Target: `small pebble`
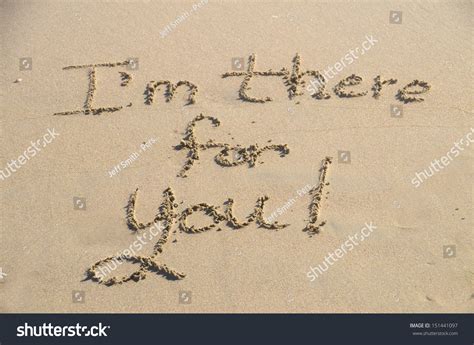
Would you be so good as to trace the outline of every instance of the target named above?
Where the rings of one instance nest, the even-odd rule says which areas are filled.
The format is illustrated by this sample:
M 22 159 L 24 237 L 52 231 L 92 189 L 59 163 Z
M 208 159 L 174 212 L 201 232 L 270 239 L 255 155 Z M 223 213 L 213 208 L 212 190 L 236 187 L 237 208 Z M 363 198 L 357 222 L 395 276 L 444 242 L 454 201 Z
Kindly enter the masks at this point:
M 19 83 L 23 81 L 21 80 L 23 79 L 19 78 L 17 79 L 16 79 L 14 83 Z

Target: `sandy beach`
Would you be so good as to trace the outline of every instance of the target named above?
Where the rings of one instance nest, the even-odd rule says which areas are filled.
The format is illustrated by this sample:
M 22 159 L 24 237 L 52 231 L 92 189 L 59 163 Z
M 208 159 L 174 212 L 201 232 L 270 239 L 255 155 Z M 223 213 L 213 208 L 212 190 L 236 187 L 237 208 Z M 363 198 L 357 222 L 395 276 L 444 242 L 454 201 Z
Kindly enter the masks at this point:
M 133 313 L 255 313 L 470 313 L 474 310 L 473 187 L 473 1 L 172 1 L 0 1 L 2 44 L 0 62 L 2 78 L 0 129 L 0 312 Z

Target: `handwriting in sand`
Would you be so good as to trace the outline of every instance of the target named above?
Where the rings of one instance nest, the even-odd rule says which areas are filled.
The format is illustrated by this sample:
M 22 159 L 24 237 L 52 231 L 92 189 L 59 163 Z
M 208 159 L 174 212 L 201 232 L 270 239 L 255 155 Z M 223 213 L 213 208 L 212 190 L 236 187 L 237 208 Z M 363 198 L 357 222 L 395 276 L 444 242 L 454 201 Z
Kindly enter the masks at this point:
M 326 89 L 326 81 L 324 75 L 315 70 L 301 70 L 301 58 L 299 54 L 294 57 L 291 71 L 284 67 L 277 71 L 270 70 L 264 71 L 255 70 L 256 60 L 256 55 L 252 53 L 249 57 L 246 71 L 236 71 L 223 73 L 221 78 L 238 77 L 243 78 L 238 94 L 240 99 L 245 102 L 262 103 L 270 102 L 273 100 L 270 96 L 258 97 L 250 95 L 250 82 L 258 77 L 278 77 L 282 78 L 287 89 L 290 100 L 304 94 L 305 77 L 313 77 L 312 84 L 307 88 L 312 90 L 312 97 L 318 100 L 331 99 L 331 95 Z M 124 105 L 94 107 L 93 103 L 97 87 L 97 71 L 101 68 L 112 68 L 128 66 L 134 62 L 130 60 L 121 62 L 78 65 L 64 67 L 63 70 L 89 69 L 89 85 L 87 95 L 82 109 L 58 112 L 53 115 L 61 115 L 90 114 L 97 115 L 103 113 L 111 113 L 123 109 Z M 169 80 L 161 80 L 157 81 L 151 81 L 146 85 L 144 93 L 144 103 L 150 105 L 154 102 L 156 91 L 165 86 L 164 94 L 166 102 L 172 101 L 177 89 L 182 86 L 188 87 L 188 95 L 187 104 L 195 104 L 199 86 L 189 80 L 179 80 L 175 83 Z M 398 90 L 395 97 L 398 101 L 406 103 L 421 102 L 425 100 L 420 95 L 427 93 L 431 87 L 429 83 L 425 81 L 415 79 Z M 349 88 L 358 86 L 363 80 L 361 76 L 353 74 L 337 82 L 332 91 L 337 97 L 344 98 L 362 97 L 369 94 L 369 90 L 356 91 Z M 399 80 L 392 78 L 385 79 L 379 75 L 374 78 L 373 85 L 371 89 L 373 99 L 379 99 L 382 94 L 383 87 L 396 84 Z M 121 81 L 120 86 L 127 87 L 133 78 L 130 72 L 119 71 Z M 129 103 L 124 107 L 132 107 L 133 103 Z

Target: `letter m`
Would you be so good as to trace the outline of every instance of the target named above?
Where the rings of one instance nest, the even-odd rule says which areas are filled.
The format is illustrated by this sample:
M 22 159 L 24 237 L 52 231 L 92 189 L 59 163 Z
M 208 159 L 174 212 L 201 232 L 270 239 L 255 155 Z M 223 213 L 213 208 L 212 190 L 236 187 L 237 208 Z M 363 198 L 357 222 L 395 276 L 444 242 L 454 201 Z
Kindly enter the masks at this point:
M 151 80 L 147 85 L 145 92 L 145 104 L 151 105 L 154 101 L 154 96 L 157 89 L 159 90 L 159 85 L 166 85 L 165 96 L 166 102 L 170 102 L 173 98 L 177 88 L 184 85 L 188 87 L 189 91 L 188 100 L 187 104 L 191 104 L 195 103 L 195 96 L 198 90 L 196 85 L 186 80 L 181 80 L 174 84 L 167 80 L 161 80 L 156 82 Z

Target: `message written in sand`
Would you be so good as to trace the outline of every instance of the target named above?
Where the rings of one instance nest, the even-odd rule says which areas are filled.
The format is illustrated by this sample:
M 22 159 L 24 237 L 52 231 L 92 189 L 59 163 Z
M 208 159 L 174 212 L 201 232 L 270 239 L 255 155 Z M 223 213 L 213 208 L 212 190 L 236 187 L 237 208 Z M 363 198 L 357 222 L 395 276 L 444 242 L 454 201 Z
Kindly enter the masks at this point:
M 234 200 L 230 198 L 224 203 L 226 207 L 224 212 L 220 213 L 218 207 L 204 202 L 188 207 L 179 214 L 176 210 L 178 206 L 172 188 L 167 188 L 163 194 L 164 199 L 155 218 L 151 222 L 141 223 L 136 219 L 135 212 L 138 190 L 131 194 L 128 205 L 126 219 L 129 228 L 136 232 L 159 225 L 161 233 L 149 256 L 142 256 L 128 253 L 110 256 L 98 261 L 87 270 L 87 279 L 110 286 L 131 281 L 139 281 L 145 278 L 148 272 L 154 272 L 170 279 L 179 280 L 184 278 L 185 274 L 170 268 L 165 264 L 157 261 L 157 256 L 163 252 L 163 247 L 177 230 L 171 231 L 176 221 L 180 233 L 201 233 L 214 229 L 221 231 L 218 225 L 224 222 L 228 227 L 236 229 L 243 228 L 254 222 L 260 227 L 276 230 L 284 228 L 289 225 L 270 221 L 264 217 L 264 206 L 269 197 L 265 195 L 258 198 L 252 213 L 247 216 L 245 221 L 240 222 L 234 215 L 233 210 Z M 217 118 L 200 114 L 190 122 L 179 145 L 175 146 L 176 151 L 188 149 L 187 160 L 183 167 L 178 173 L 178 177 L 186 177 L 194 162 L 199 159 L 199 152 L 211 149 L 221 150 L 214 158 L 215 162 L 224 167 L 233 167 L 244 164 L 254 167 L 259 157 L 266 151 L 277 151 L 282 158 L 290 153 L 287 144 L 275 144 L 260 146 L 256 143 L 247 147 L 214 141 L 210 139 L 204 143 L 199 142 L 195 133 L 196 123 L 207 119 L 215 128 L 221 124 Z M 294 58 L 291 71 L 285 68 L 278 71 L 255 71 L 256 57 L 253 53 L 248 60 L 247 70 L 223 73 L 222 78 L 243 77 L 238 96 L 243 102 L 264 103 L 272 101 L 272 97 L 259 98 L 249 95 L 249 84 L 254 77 L 281 77 L 287 87 L 290 100 L 303 94 L 305 84 L 304 77 L 314 77 L 317 87 L 311 97 L 321 100 L 332 98 L 326 90 L 326 79 L 319 71 L 311 70 L 301 71 L 301 58 L 298 53 Z M 104 67 L 121 67 L 131 65 L 131 60 L 121 62 L 68 66 L 63 70 L 89 68 L 89 87 L 83 109 L 55 113 L 55 115 L 93 114 L 110 113 L 121 110 L 124 106 L 94 107 L 93 103 L 97 86 L 97 69 Z M 329 185 L 326 181 L 328 168 L 331 163 L 331 157 L 326 157 L 322 162 L 318 184 L 309 191 L 311 198 L 308 223 L 304 230 L 310 237 L 318 233 L 327 221 L 319 221 L 324 186 Z M 144 92 L 145 104 L 151 105 L 154 101 L 156 91 L 165 86 L 165 101 L 170 102 L 180 86 L 186 86 L 188 90 L 188 104 L 196 103 L 197 85 L 187 80 L 180 80 L 175 83 L 168 80 L 149 81 Z M 399 101 L 407 103 L 424 101 L 419 95 L 426 93 L 432 87 L 426 82 L 415 79 L 397 91 L 396 97 Z M 363 78 L 353 74 L 338 82 L 333 89 L 335 96 L 349 98 L 368 96 L 369 91 L 356 91 L 348 89 L 361 84 Z M 139 269 L 126 277 L 106 277 L 102 272 L 102 268 L 112 262 L 116 264 L 126 262 L 139 265 Z M 384 85 L 390 86 L 397 83 L 397 79 L 384 79 L 379 75 L 374 78 L 374 83 L 371 89 L 373 98 L 379 99 Z M 201 212 L 210 217 L 212 221 L 210 225 L 199 228 L 188 224 L 187 217 L 196 212 Z M 131 73 L 119 71 L 121 81 L 120 86 L 127 87 L 133 79 Z M 126 107 L 132 107 L 131 102 Z
M 294 58 L 291 71 L 284 67 L 277 71 L 270 69 L 266 71 L 255 71 L 256 59 L 255 53 L 249 56 L 247 67 L 247 71 L 235 71 L 222 74 L 222 78 L 235 77 L 244 77 L 238 93 L 240 99 L 245 102 L 264 103 L 272 101 L 270 96 L 259 98 L 249 95 L 250 88 L 249 84 L 256 77 L 281 77 L 288 88 L 288 94 L 290 99 L 304 94 L 303 90 L 306 83 L 303 77 L 311 77 L 315 80 L 312 84 L 314 92 L 311 97 L 320 100 L 331 98 L 331 94 L 326 91 L 326 80 L 323 74 L 315 70 L 301 70 L 301 56 L 297 53 Z M 96 115 L 106 112 L 115 112 L 121 110 L 124 106 L 93 107 L 93 102 L 97 86 L 97 68 L 103 68 L 124 67 L 132 64 L 131 59 L 120 62 L 67 66 L 62 69 L 69 70 L 89 68 L 89 85 L 85 103 L 82 109 L 54 113 L 54 115 L 92 114 Z M 188 95 L 187 104 L 195 104 L 198 91 L 197 85 L 187 80 L 180 80 L 175 83 L 169 80 L 149 81 L 144 92 L 144 104 L 151 105 L 154 101 L 156 91 L 165 86 L 164 98 L 168 102 L 172 101 L 178 87 L 183 86 L 188 87 Z M 429 91 L 431 87 L 428 82 L 415 79 L 397 91 L 395 98 L 401 102 L 408 103 L 425 101 L 420 95 Z M 369 90 L 355 91 L 348 88 L 359 85 L 364 80 L 360 76 L 353 74 L 338 82 L 333 88 L 334 94 L 341 98 L 363 97 L 369 94 Z M 383 86 L 396 84 L 399 80 L 391 78 L 385 79 L 379 75 L 374 78 L 371 90 L 374 99 L 379 99 L 382 93 Z M 121 81 L 120 86 L 127 87 L 133 79 L 131 73 L 119 71 Z M 125 107 L 130 107 L 134 104 L 130 103 Z
M 127 223 L 130 229 L 137 232 L 160 224 L 162 232 L 154 247 L 152 254 L 148 257 L 126 254 L 111 256 L 96 262 L 87 272 L 88 278 L 99 283 L 109 285 L 120 284 L 131 280 L 138 281 L 145 278 L 147 271 L 152 271 L 172 279 L 183 279 L 185 275 L 170 268 L 165 264 L 160 264 L 154 260 L 162 251 L 170 236 L 170 231 L 175 221 L 179 221 L 179 231 L 186 233 L 199 233 L 215 229 L 219 223 L 226 222 L 229 227 L 236 229 L 245 227 L 254 222 L 260 227 L 277 230 L 284 228 L 290 224 L 280 224 L 276 221 L 271 223 L 264 216 L 264 206 L 269 197 L 265 196 L 259 197 L 253 212 L 247 216 L 245 221 L 241 222 L 234 216 L 233 209 L 234 200 L 229 198 L 225 203 L 226 209 L 223 214 L 218 212 L 218 207 L 206 203 L 202 203 L 186 208 L 179 216 L 176 212 L 177 205 L 173 191 L 169 187 L 163 194 L 165 199 L 159 208 L 159 212 L 151 222 L 143 223 L 136 220 L 135 211 L 138 189 L 131 195 L 127 209 Z M 199 157 L 199 151 L 212 148 L 222 149 L 219 154 L 215 156 L 215 161 L 219 164 L 226 167 L 235 166 L 248 162 L 249 166 L 254 166 L 259 155 L 268 150 L 277 150 L 282 157 L 289 153 L 288 145 L 270 145 L 260 148 L 257 144 L 244 148 L 238 145 L 233 147 L 227 144 L 208 140 L 206 144 L 200 144 L 195 136 L 194 129 L 197 122 L 207 119 L 216 126 L 220 125 L 220 121 L 216 118 L 200 114 L 188 124 L 184 139 L 175 149 L 179 150 L 185 148 L 189 148 L 188 160 L 177 176 L 185 177 L 185 174 Z M 326 181 L 327 168 L 331 162 L 331 157 L 326 157 L 322 163 L 318 185 L 312 188 L 309 192 L 312 197 L 309 207 L 309 218 L 308 223 L 304 230 L 311 237 L 319 232 L 325 221 L 318 223 L 323 195 L 324 186 L 329 185 Z M 107 278 L 101 273 L 104 266 L 114 261 L 115 266 L 123 261 L 139 264 L 141 268 L 128 276 L 120 278 Z M 201 212 L 212 218 L 213 224 L 200 228 L 187 224 L 187 219 L 193 212 Z M 229 160 L 229 151 L 235 151 L 240 158 Z
M 224 213 L 220 213 L 217 206 L 205 203 L 200 203 L 184 209 L 179 215 L 176 211 L 178 205 L 174 194 L 171 188 L 167 188 L 163 193 L 163 200 L 154 219 L 146 223 L 139 222 L 136 218 L 135 211 L 137 201 L 138 189 L 131 194 L 127 208 L 126 220 L 129 228 L 137 232 L 160 224 L 161 234 L 154 246 L 150 256 L 128 255 L 124 253 L 120 255 L 110 256 L 100 260 L 92 265 L 86 272 L 87 278 L 100 284 L 111 285 L 120 284 L 131 281 L 137 282 L 146 278 L 147 272 L 153 272 L 172 280 L 182 280 L 186 275 L 169 267 L 164 263 L 159 263 L 155 258 L 163 252 L 163 247 L 177 230 L 171 231 L 176 220 L 180 233 L 197 234 L 215 229 L 220 232 L 218 225 L 224 222 L 229 228 L 238 229 L 245 227 L 254 222 L 259 226 L 267 229 L 278 230 L 286 227 L 290 224 L 280 224 L 276 221 L 272 223 L 267 222 L 264 216 L 264 206 L 269 197 L 265 196 L 259 197 L 252 213 L 246 217 L 245 221 L 238 221 L 233 212 L 234 199 L 229 198 L 225 203 L 226 207 Z M 309 207 L 309 218 L 308 223 L 304 230 L 311 236 L 319 232 L 325 221 L 318 225 L 324 186 L 329 185 L 326 181 L 327 171 L 331 161 L 331 157 L 326 157 L 322 162 L 318 184 L 310 190 L 311 200 Z M 139 269 L 127 276 L 106 278 L 99 270 L 103 266 L 115 261 L 119 263 L 126 262 L 139 265 Z M 202 212 L 213 220 L 210 225 L 199 228 L 187 223 L 187 217 L 196 212 Z
M 248 163 L 250 167 L 254 167 L 259 156 L 264 152 L 270 150 L 279 151 L 281 158 L 289 153 L 289 149 L 286 144 L 274 145 L 267 145 L 261 148 L 257 143 L 248 147 L 241 147 L 240 145 L 232 146 L 226 143 L 220 143 L 210 139 L 204 144 L 199 143 L 196 138 L 194 129 L 197 122 L 202 120 L 207 119 L 216 127 L 220 125 L 220 121 L 216 118 L 200 114 L 187 127 L 184 138 L 179 145 L 175 147 L 176 150 L 189 149 L 188 158 L 184 166 L 178 174 L 179 177 L 187 177 L 186 173 L 193 165 L 195 160 L 199 160 L 199 151 L 203 151 L 207 149 L 218 148 L 222 149 L 214 158 L 215 162 L 224 167 L 232 167 Z M 232 160 L 229 159 L 231 151 L 234 153 Z

